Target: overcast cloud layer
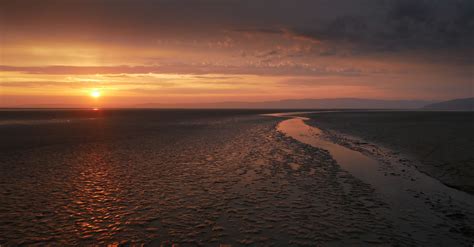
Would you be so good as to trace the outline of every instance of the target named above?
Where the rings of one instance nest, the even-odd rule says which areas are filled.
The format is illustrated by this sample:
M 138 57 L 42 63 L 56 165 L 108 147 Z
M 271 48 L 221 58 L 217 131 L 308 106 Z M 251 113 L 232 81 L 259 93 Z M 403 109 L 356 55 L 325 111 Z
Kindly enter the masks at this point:
M 217 78 L 246 75 L 233 80 L 234 87 L 245 93 L 219 94 L 215 87 L 208 89 L 217 98 L 250 96 L 249 92 L 265 92 L 273 98 L 291 97 L 320 98 L 321 86 L 332 86 L 330 97 L 349 96 L 361 97 L 442 99 L 471 96 L 473 92 L 474 38 L 474 0 L 362 0 L 358 1 L 340 0 L 179 0 L 136 0 L 132 1 L 116 0 L 16 0 L 0 2 L 1 82 L 9 86 L 2 89 L 3 95 L 22 95 L 27 90 L 29 95 L 48 95 L 47 91 L 19 85 L 31 85 L 24 82 L 57 81 L 67 82 L 70 77 L 100 74 L 114 75 L 145 74 L 213 75 Z M 164 83 L 162 76 L 160 80 L 148 81 L 149 95 L 146 88 L 140 91 L 149 100 Z M 180 86 L 188 89 L 208 82 L 196 77 L 193 82 L 181 82 Z M 127 94 L 127 87 L 108 87 L 117 96 Z M 247 87 L 252 78 L 263 86 Z M 63 90 L 61 82 L 53 91 Z M 305 87 L 307 93 L 303 94 L 297 87 Z M 82 89 L 74 83 L 73 88 L 85 90 L 87 85 Z M 175 98 L 180 101 L 178 89 Z M 227 89 L 233 89 L 226 82 Z M 99 80 L 97 87 L 103 86 Z M 199 92 L 206 91 L 201 86 Z

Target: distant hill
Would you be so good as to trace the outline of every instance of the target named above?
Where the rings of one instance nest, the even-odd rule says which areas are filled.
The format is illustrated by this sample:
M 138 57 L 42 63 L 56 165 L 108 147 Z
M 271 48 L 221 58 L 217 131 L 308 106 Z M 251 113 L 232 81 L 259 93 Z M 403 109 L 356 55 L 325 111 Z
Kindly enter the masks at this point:
M 430 104 L 424 107 L 423 108 L 423 109 L 430 110 L 436 110 L 457 111 L 474 111 L 474 98 L 465 98 L 461 99 L 457 99 L 436 103 Z
M 152 103 L 135 105 L 134 108 L 215 108 L 222 109 L 226 108 L 263 109 L 334 109 L 340 109 L 344 108 L 357 109 L 417 109 L 434 102 L 430 101 L 414 100 L 383 100 L 369 99 L 347 98 L 336 98 L 332 99 L 292 99 L 275 101 L 253 102 L 222 102 L 210 103 L 188 104 L 158 104 Z

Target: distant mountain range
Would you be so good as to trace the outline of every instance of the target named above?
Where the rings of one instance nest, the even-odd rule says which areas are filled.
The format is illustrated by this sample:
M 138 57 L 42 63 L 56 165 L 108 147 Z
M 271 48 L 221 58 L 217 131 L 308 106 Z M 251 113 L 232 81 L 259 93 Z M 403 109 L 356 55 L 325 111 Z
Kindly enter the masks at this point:
M 433 103 L 433 101 L 413 100 L 380 100 L 370 99 L 348 98 L 335 98 L 333 99 L 293 99 L 273 101 L 255 102 L 222 102 L 210 103 L 188 104 L 158 104 L 152 103 L 135 105 L 134 108 L 214 108 L 221 109 L 225 108 L 262 109 L 341 109 L 345 108 L 356 109 L 414 109 L 421 108 L 429 104 Z
M 462 99 L 457 99 L 441 102 L 430 104 L 423 107 L 423 109 L 430 110 L 436 110 L 457 111 L 474 111 L 474 98 L 464 98 Z

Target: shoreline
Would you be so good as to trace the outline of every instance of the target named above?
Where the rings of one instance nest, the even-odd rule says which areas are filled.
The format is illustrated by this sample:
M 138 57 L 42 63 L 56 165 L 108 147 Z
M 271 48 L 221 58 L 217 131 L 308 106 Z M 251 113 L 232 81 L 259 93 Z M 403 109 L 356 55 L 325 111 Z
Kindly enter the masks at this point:
M 308 116 L 312 119 L 307 124 L 323 129 L 332 134 L 333 139 L 343 144 L 348 145 L 357 150 L 367 149 L 366 151 L 372 151 L 373 147 L 384 147 L 392 151 L 391 154 L 401 155 L 400 162 L 405 163 L 412 163 L 421 171 L 449 186 L 474 195 L 474 156 L 471 149 L 474 138 L 474 130 L 472 126 L 474 119 L 474 113 L 452 112 L 338 112 L 329 114 L 312 114 Z M 356 141 L 347 141 L 347 136 Z M 367 142 L 375 145 L 366 145 Z
M 341 145 L 333 140 L 327 133 L 305 123 L 309 118 L 296 117 L 279 122 L 278 130 L 297 141 L 322 149 L 327 150 L 341 167 L 359 179 L 375 188 L 377 194 L 382 197 L 384 201 L 389 203 L 391 209 L 384 212 L 390 219 L 395 222 L 399 230 L 410 232 L 418 232 L 417 239 L 429 239 L 434 243 L 440 241 L 447 244 L 451 241 L 455 242 L 456 236 L 451 236 L 447 239 L 434 237 L 434 233 L 443 229 L 437 229 L 437 225 L 447 222 L 452 226 L 463 226 L 458 229 L 446 229 L 446 235 L 455 230 L 461 232 L 464 237 L 470 238 L 474 233 L 469 225 L 474 216 L 470 209 L 474 206 L 474 197 L 468 193 L 448 187 L 436 179 L 419 171 L 415 166 L 410 166 L 405 163 L 397 162 L 393 159 L 384 159 L 368 154 L 367 150 L 355 150 L 353 146 Z M 377 152 L 383 153 L 392 152 L 388 149 L 378 148 L 373 144 L 362 142 L 372 148 L 377 148 Z M 413 226 L 413 222 L 422 222 L 422 226 Z M 461 219 L 453 219 L 453 215 L 458 215 Z M 398 158 L 403 156 L 394 156 Z
M 403 150 L 392 147 L 388 147 L 382 143 L 368 141 L 363 138 L 344 133 L 337 130 L 321 128 L 326 134 L 325 137 L 335 143 L 353 150 L 360 152 L 381 162 L 388 164 L 398 162 L 406 166 L 411 166 L 416 168 L 418 172 L 422 173 L 434 179 L 448 187 L 474 196 L 474 193 L 468 190 L 468 188 L 450 183 L 442 180 L 434 176 L 428 172 L 422 169 L 422 162 L 420 161 L 413 155 L 408 154 Z
M 326 133 L 325 138 L 337 144 L 359 152 L 371 157 L 381 162 L 388 163 L 400 162 L 408 166 L 413 166 L 420 172 L 438 181 L 446 186 L 471 195 L 474 195 L 474 191 L 470 191 L 470 186 L 457 185 L 441 179 L 429 172 L 423 169 L 424 164 L 415 155 L 407 153 L 406 150 L 388 145 L 381 142 L 366 140 L 365 138 L 345 133 L 341 130 L 337 130 L 329 127 L 324 127 L 317 123 L 310 117 L 303 116 L 310 114 L 315 114 L 319 115 L 322 113 L 345 113 L 344 111 L 332 110 L 326 111 L 312 111 L 290 112 L 286 112 L 267 114 L 261 114 L 264 116 L 288 118 L 299 118 L 305 121 L 308 126 L 315 127 Z

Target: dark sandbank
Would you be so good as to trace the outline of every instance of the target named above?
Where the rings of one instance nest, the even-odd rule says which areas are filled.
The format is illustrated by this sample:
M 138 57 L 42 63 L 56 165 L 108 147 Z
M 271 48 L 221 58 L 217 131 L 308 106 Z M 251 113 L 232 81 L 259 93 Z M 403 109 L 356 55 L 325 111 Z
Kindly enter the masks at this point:
M 332 130 L 362 138 L 367 141 L 382 145 L 409 155 L 418 161 L 418 169 L 434 177 L 448 185 L 470 193 L 474 193 L 474 154 L 473 150 L 474 142 L 474 113 L 470 112 L 387 112 L 358 112 L 335 112 L 320 114 L 312 114 L 308 124 L 327 130 Z

